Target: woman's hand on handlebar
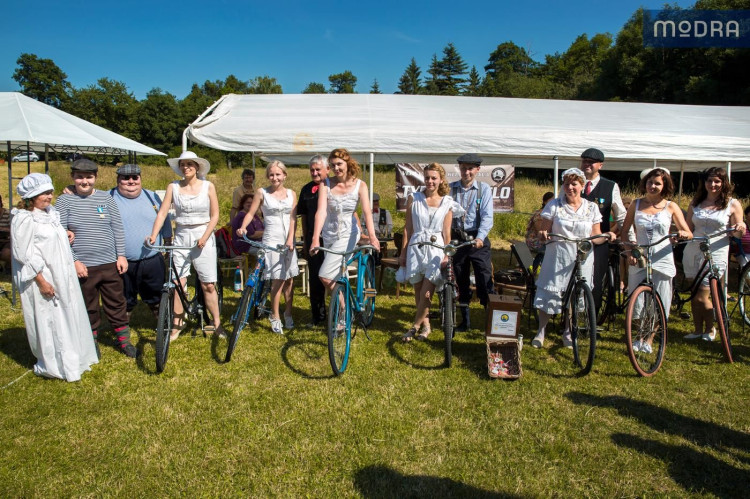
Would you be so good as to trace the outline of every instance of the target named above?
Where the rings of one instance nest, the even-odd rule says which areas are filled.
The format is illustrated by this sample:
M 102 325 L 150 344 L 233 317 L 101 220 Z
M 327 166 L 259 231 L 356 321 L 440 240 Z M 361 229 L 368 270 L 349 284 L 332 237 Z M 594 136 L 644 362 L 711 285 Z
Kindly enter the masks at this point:
M 548 231 L 544 230 L 540 230 L 538 233 L 539 239 L 543 242 L 545 242 L 549 240 Z
M 747 225 L 743 222 L 739 222 L 734 226 L 735 230 L 735 235 L 739 234 L 740 235 L 735 237 L 740 237 L 744 236 L 747 230 Z

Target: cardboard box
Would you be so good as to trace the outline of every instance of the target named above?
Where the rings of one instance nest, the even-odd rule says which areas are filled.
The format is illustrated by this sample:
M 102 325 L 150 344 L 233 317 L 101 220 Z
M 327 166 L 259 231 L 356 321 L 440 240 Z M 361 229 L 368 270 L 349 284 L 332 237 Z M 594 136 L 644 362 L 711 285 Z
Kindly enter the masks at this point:
M 520 323 L 523 306 L 523 301 L 518 297 L 499 295 L 490 295 L 487 308 L 487 318 L 485 334 L 488 339 L 517 339 L 520 328 Z

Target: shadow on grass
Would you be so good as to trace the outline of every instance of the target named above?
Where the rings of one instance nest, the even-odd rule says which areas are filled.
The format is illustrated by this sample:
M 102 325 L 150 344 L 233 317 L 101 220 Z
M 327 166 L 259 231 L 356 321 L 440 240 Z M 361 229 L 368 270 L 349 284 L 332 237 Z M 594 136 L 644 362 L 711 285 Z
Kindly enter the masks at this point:
M 0 331 L 0 349 L 6 356 L 14 361 L 22 367 L 28 369 L 32 369 L 36 361 L 29 347 L 25 328 L 10 328 Z
M 322 340 L 314 339 L 290 339 L 284 345 L 281 350 L 281 356 L 284 363 L 291 371 L 307 379 L 330 379 L 335 377 L 328 361 L 328 350 L 327 343 Z M 349 360 L 351 363 L 351 355 Z
M 420 497 L 459 497 L 482 498 L 512 498 L 521 496 L 511 494 L 488 491 L 447 478 L 424 475 L 404 475 L 397 471 L 382 465 L 371 465 L 363 468 L 355 473 L 354 484 L 358 492 L 365 498 Z
M 442 331 L 434 330 L 426 341 L 413 340 L 408 343 L 402 343 L 400 334 L 391 336 L 387 343 L 387 347 L 391 356 L 400 362 L 415 369 L 428 370 L 436 370 L 446 368 L 444 361 L 444 336 Z M 462 341 L 456 342 L 455 337 L 452 346 L 453 367 L 455 367 L 456 360 L 460 359 L 465 367 L 482 379 L 487 379 L 486 362 L 484 355 L 485 349 L 484 344 L 467 343 Z M 429 357 L 435 359 L 432 363 L 416 361 L 412 358 L 419 355 L 418 351 L 408 358 L 399 350 L 408 348 L 413 350 L 422 349 L 427 349 L 431 351 Z M 471 335 L 471 333 L 456 333 L 456 337 L 460 335 Z
M 594 407 L 607 407 L 617 410 L 621 416 L 636 419 L 645 425 L 660 433 L 667 433 L 682 437 L 701 446 L 722 449 L 735 449 L 745 453 L 750 453 L 750 435 L 698 419 L 682 415 L 649 403 L 621 396 L 600 396 L 577 392 L 569 392 L 565 396 L 574 403 L 581 405 L 588 405 Z M 742 458 L 743 461 L 750 463 L 750 459 Z M 697 468 L 692 471 L 700 470 Z
M 667 463 L 669 472 L 672 479 L 687 491 L 702 494 L 711 494 L 721 497 L 746 497 L 747 493 L 746 487 L 750 480 L 750 472 L 739 469 L 711 456 L 684 445 L 672 445 L 645 439 L 633 435 L 617 433 L 611 436 L 613 442 L 620 447 L 629 448 L 650 455 Z

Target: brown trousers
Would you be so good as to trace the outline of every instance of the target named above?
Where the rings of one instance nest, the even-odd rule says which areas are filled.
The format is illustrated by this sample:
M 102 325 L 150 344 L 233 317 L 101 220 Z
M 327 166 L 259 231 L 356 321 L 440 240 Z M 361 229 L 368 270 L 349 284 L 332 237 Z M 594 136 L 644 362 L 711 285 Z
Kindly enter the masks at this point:
M 122 279 L 118 273 L 116 263 L 88 267 L 88 277 L 79 279 L 84 300 L 92 330 L 98 330 L 101 324 L 101 319 L 99 309 L 99 298 L 101 297 L 102 307 L 113 329 L 117 329 L 128 325 L 128 319 Z

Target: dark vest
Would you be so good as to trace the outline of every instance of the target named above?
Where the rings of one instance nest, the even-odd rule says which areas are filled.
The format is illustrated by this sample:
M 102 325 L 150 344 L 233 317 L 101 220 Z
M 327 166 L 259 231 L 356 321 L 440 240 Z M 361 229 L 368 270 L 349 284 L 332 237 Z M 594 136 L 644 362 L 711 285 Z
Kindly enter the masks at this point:
M 600 177 L 599 182 L 589 195 L 582 195 L 583 198 L 596 203 L 599 207 L 600 212 L 602 216 L 601 229 L 602 233 L 610 231 L 610 220 L 612 203 L 613 191 L 615 184 L 613 181 Z M 584 193 L 586 184 L 584 182 Z

